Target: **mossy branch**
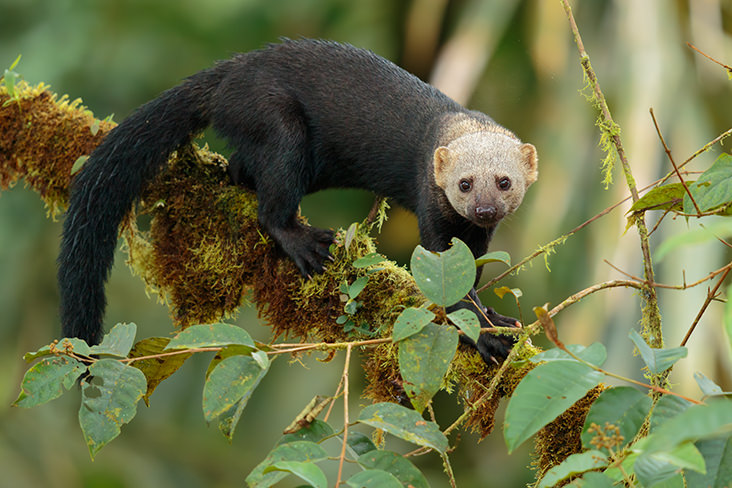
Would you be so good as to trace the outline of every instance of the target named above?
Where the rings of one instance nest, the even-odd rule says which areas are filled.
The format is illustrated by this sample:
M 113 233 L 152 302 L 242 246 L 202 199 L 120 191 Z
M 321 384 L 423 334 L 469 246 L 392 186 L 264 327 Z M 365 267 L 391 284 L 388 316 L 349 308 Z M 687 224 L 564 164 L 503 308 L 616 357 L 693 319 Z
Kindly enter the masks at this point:
M 639 194 L 620 136 L 619 128 L 613 119 L 596 75 L 590 63 L 590 59 L 584 47 L 580 33 L 567 0 L 561 0 L 569 22 L 580 57 L 580 62 L 593 91 L 593 104 L 597 106 L 600 112 L 601 121 L 598 125 L 602 132 L 603 151 L 611 151 L 608 141 L 612 142 L 622 166 L 628 188 L 633 202 L 639 200 Z M 645 220 L 644 215 L 639 215 L 634 222 L 639 234 L 643 258 L 644 274 L 646 285 L 641 294 L 643 299 L 642 316 L 643 334 L 653 348 L 663 348 L 663 337 L 661 323 L 661 316 L 654 284 L 654 274 L 649 243 L 649 235 Z M 665 375 L 663 377 L 653 378 L 653 382 L 659 386 L 665 383 Z

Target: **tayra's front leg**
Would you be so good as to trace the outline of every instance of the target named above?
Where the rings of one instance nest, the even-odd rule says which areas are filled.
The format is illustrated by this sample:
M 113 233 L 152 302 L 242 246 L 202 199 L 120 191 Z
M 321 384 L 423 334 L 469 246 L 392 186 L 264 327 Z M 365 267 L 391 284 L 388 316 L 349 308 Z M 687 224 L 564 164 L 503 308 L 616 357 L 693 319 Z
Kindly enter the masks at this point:
M 460 336 L 461 342 L 471 345 L 477 349 L 484 361 L 488 364 L 501 362 L 506 359 L 516 341 L 515 336 L 511 335 L 496 335 L 488 333 L 482 333 L 479 337 L 477 343 L 465 335 Z M 490 307 L 485 307 L 481 304 L 474 287 L 465 298 L 456 304 L 447 308 L 447 313 L 460 309 L 467 309 L 473 311 L 478 317 L 481 328 L 496 327 L 521 327 L 520 322 L 516 319 L 498 314 Z

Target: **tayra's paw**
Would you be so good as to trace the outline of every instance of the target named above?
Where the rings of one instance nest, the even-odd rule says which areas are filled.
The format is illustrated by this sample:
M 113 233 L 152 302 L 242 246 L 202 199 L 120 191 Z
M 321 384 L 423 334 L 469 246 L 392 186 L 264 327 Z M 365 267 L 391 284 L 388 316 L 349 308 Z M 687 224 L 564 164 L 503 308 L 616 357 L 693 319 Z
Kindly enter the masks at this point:
M 516 341 L 515 335 L 496 335 L 488 333 L 482 333 L 479 338 L 476 347 L 484 361 L 488 364 L 497 364 L 506 359 Z M 496 327 L 509 327 L 520 328 L 521 324 L 517 319 L 500 315 L 493 308 L 489 307 L 484 310 L 490 323 L 486 322 L 485 317 L 480 317 L 481 327 L 491 327 L 491 324 Z
M 329 251 L 329 247 L 334 241 L 334 232 L 327 230 L 302 225 L 295 228 L 284 231 L 277 236 L 273 236 L 283 250 L 294 262 L 300 272 L 303 276 L 310 277 L 314 274 L 323 272 L 325 260 L 334 260 Z

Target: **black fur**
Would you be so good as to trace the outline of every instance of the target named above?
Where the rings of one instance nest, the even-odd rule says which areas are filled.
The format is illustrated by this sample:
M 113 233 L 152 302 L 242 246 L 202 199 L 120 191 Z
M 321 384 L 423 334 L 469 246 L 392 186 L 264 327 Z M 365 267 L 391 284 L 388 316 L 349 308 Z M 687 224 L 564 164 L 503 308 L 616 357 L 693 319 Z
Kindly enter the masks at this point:
M 445 250 L 454 235 L 466 242 L 476 256 L 484 253 L 495 227 L 481 228 L 456 214 L 432 177 L 432 155 L 438 144 L 440 121 L 448 114 L 463 113 L 492 123 L 488 116 L 467 110 L 431 86 L 384 59 L 368 51 L 332 42 L 304 40 L 289 41 L 237 56 L 198 73 L 139 108 L 108 135 L 73 182 L 59 258 L 62 333 L 96 343 L 100 340 L 105 303 L 104 284 L 110 272 L 120 223 L 132 207 L 146 183 L 162 168 L 170 153 L 210 124 L 235 149 L 228 164 L 232 182 L 252 188 L 257 192 L 259 222 L 304 275 L 321 272 L 333 232 L 300 225 L 295 217 L 302 196 L 328 187 L 352 187 L 368 189 L 397 201 L 418 216 L 423 247 L 437 251 Z M 485 359 L 505 357 L 511 345 L 484 333 L 477 347 Z M 475 307 L 467 301 L 452 308 Z M 516 321 L 507 318 L 498 326 Z

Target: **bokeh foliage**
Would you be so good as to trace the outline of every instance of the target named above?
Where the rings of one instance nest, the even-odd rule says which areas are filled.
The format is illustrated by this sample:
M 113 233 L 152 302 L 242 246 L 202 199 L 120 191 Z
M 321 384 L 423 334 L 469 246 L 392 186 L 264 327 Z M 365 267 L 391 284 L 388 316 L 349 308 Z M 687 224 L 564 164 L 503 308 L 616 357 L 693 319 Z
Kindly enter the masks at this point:
M 601 156 L 592 110 L 578 93 L 584 84 L 561 6 L 544 0 L 508 1 L 393 1 L 353 2 L 344 0 L 176 1 L 0 0 L 0 66 L 7 66 L 22 52 L 19 70 L 29 82 L 47 81 L 56 92 L 82 97 L 98 116 L 115 113 L 115 120 L 187 75 L 237 51 L 246 51 L 283 36 L 321 37 L 350 42 L 395 60 L 473 108 L 484 111 L 539 148 L 541 176 L 518 213 L 500 227 L 491 249 L 508 249 L 516 260 L 626 196 L 622 185 L 603 190 L 599 169 Z M 36 195 L 18 188 L 0 195 L 0 328 L 4 407 L 0 406 L 0 466 L 9 485 L 19 486 L 238 486 L 262 451 L 250 439 L 274 439 L 315 389 L 329 388 L 341 367 L 307 369 L 298 364 L 275 364 L 288 389 L 278 389 L 273 370 L 251 401 L 233 448 L 222 442 L 214 429 L 201 428 L 196 374 L 168 384 L 119 441 L 90 466 L 85 446 L 74 425 L 76 405 L 57 403 L 36 411 L 8 410 L 24 367 L 18 357 L 57 333 L 55 258 L 58 248 L 59 224 L 48 221 Z M 575 3 L 575 15 L 623 137 L 640 187 L 665 174 L 669 168 L 647 112 L 653 106 L 671 149 L 683 158 L 730 126 L 730 84 L 723 72 L 684 47 L 687 40 L 728 63 L 732 58 L 730 34 L 732 9 L 729 1 L 638 2 L 621 0 Z M 637 237 L 623 234 L 625 205 L 563 244 L 550 259 L 551 274 L 539 263 L 504 283 L 522 288 L 525 306 L 558 301 L 594 282 L 618 276 L 602 259 L 640 276 Z M 611 291 L 593 297 L 556 318 L 565 343 L 603 341 L 610 352 L 608 369 L 637 371 L 626 336 L 638 319 L 638 311 L 629 305 L 632 291 Z M 491 440 L 463 449 L 454 466 L 459 484 L 512 487 L 528 479 L 526 455 L 518 452 L 506 459 L 501 443 Z M 118 258 L 109 289 L 109 323 L 134 320 L 149 335 L 167 335 L 171 323 L 164 308 L 147 299 L 144 288 Z M 721 307 L 713 303 L 689 346 L 693 367 L 676 370 L 677 381 L 691 384 L 692 371 L 701 370 L 730 390 L 730 367 L 719 327 Z M 332 192 L 307 199 L 302 210 L 317 225 L 338 227 L 364 218 L 372 198 L 360 192 Z M 657 280 L 667 282 L 694 281 L 723 261 L 717 246 L 676 251 L 659 265 Z M 668 343 L 677 344 L 706 293 L 700 289 L 684 293 L 660 291 Z M 379 237 L 382 252 L 404 262 L 417 241 L 415 220 L 396 209 Z M 251 313 L 244 309 L 237 320 L 255 336 L 269 337 L 270 329 L 258 329 Z M 656 245 L 672 232 L 686 230 L 681 219 L 651 238 Z M 506 314 L 516 313 L 511 303 L 484 294 L 484 299 Z M 697 163 L 708 168 L 720 149 L 716 148 Z

